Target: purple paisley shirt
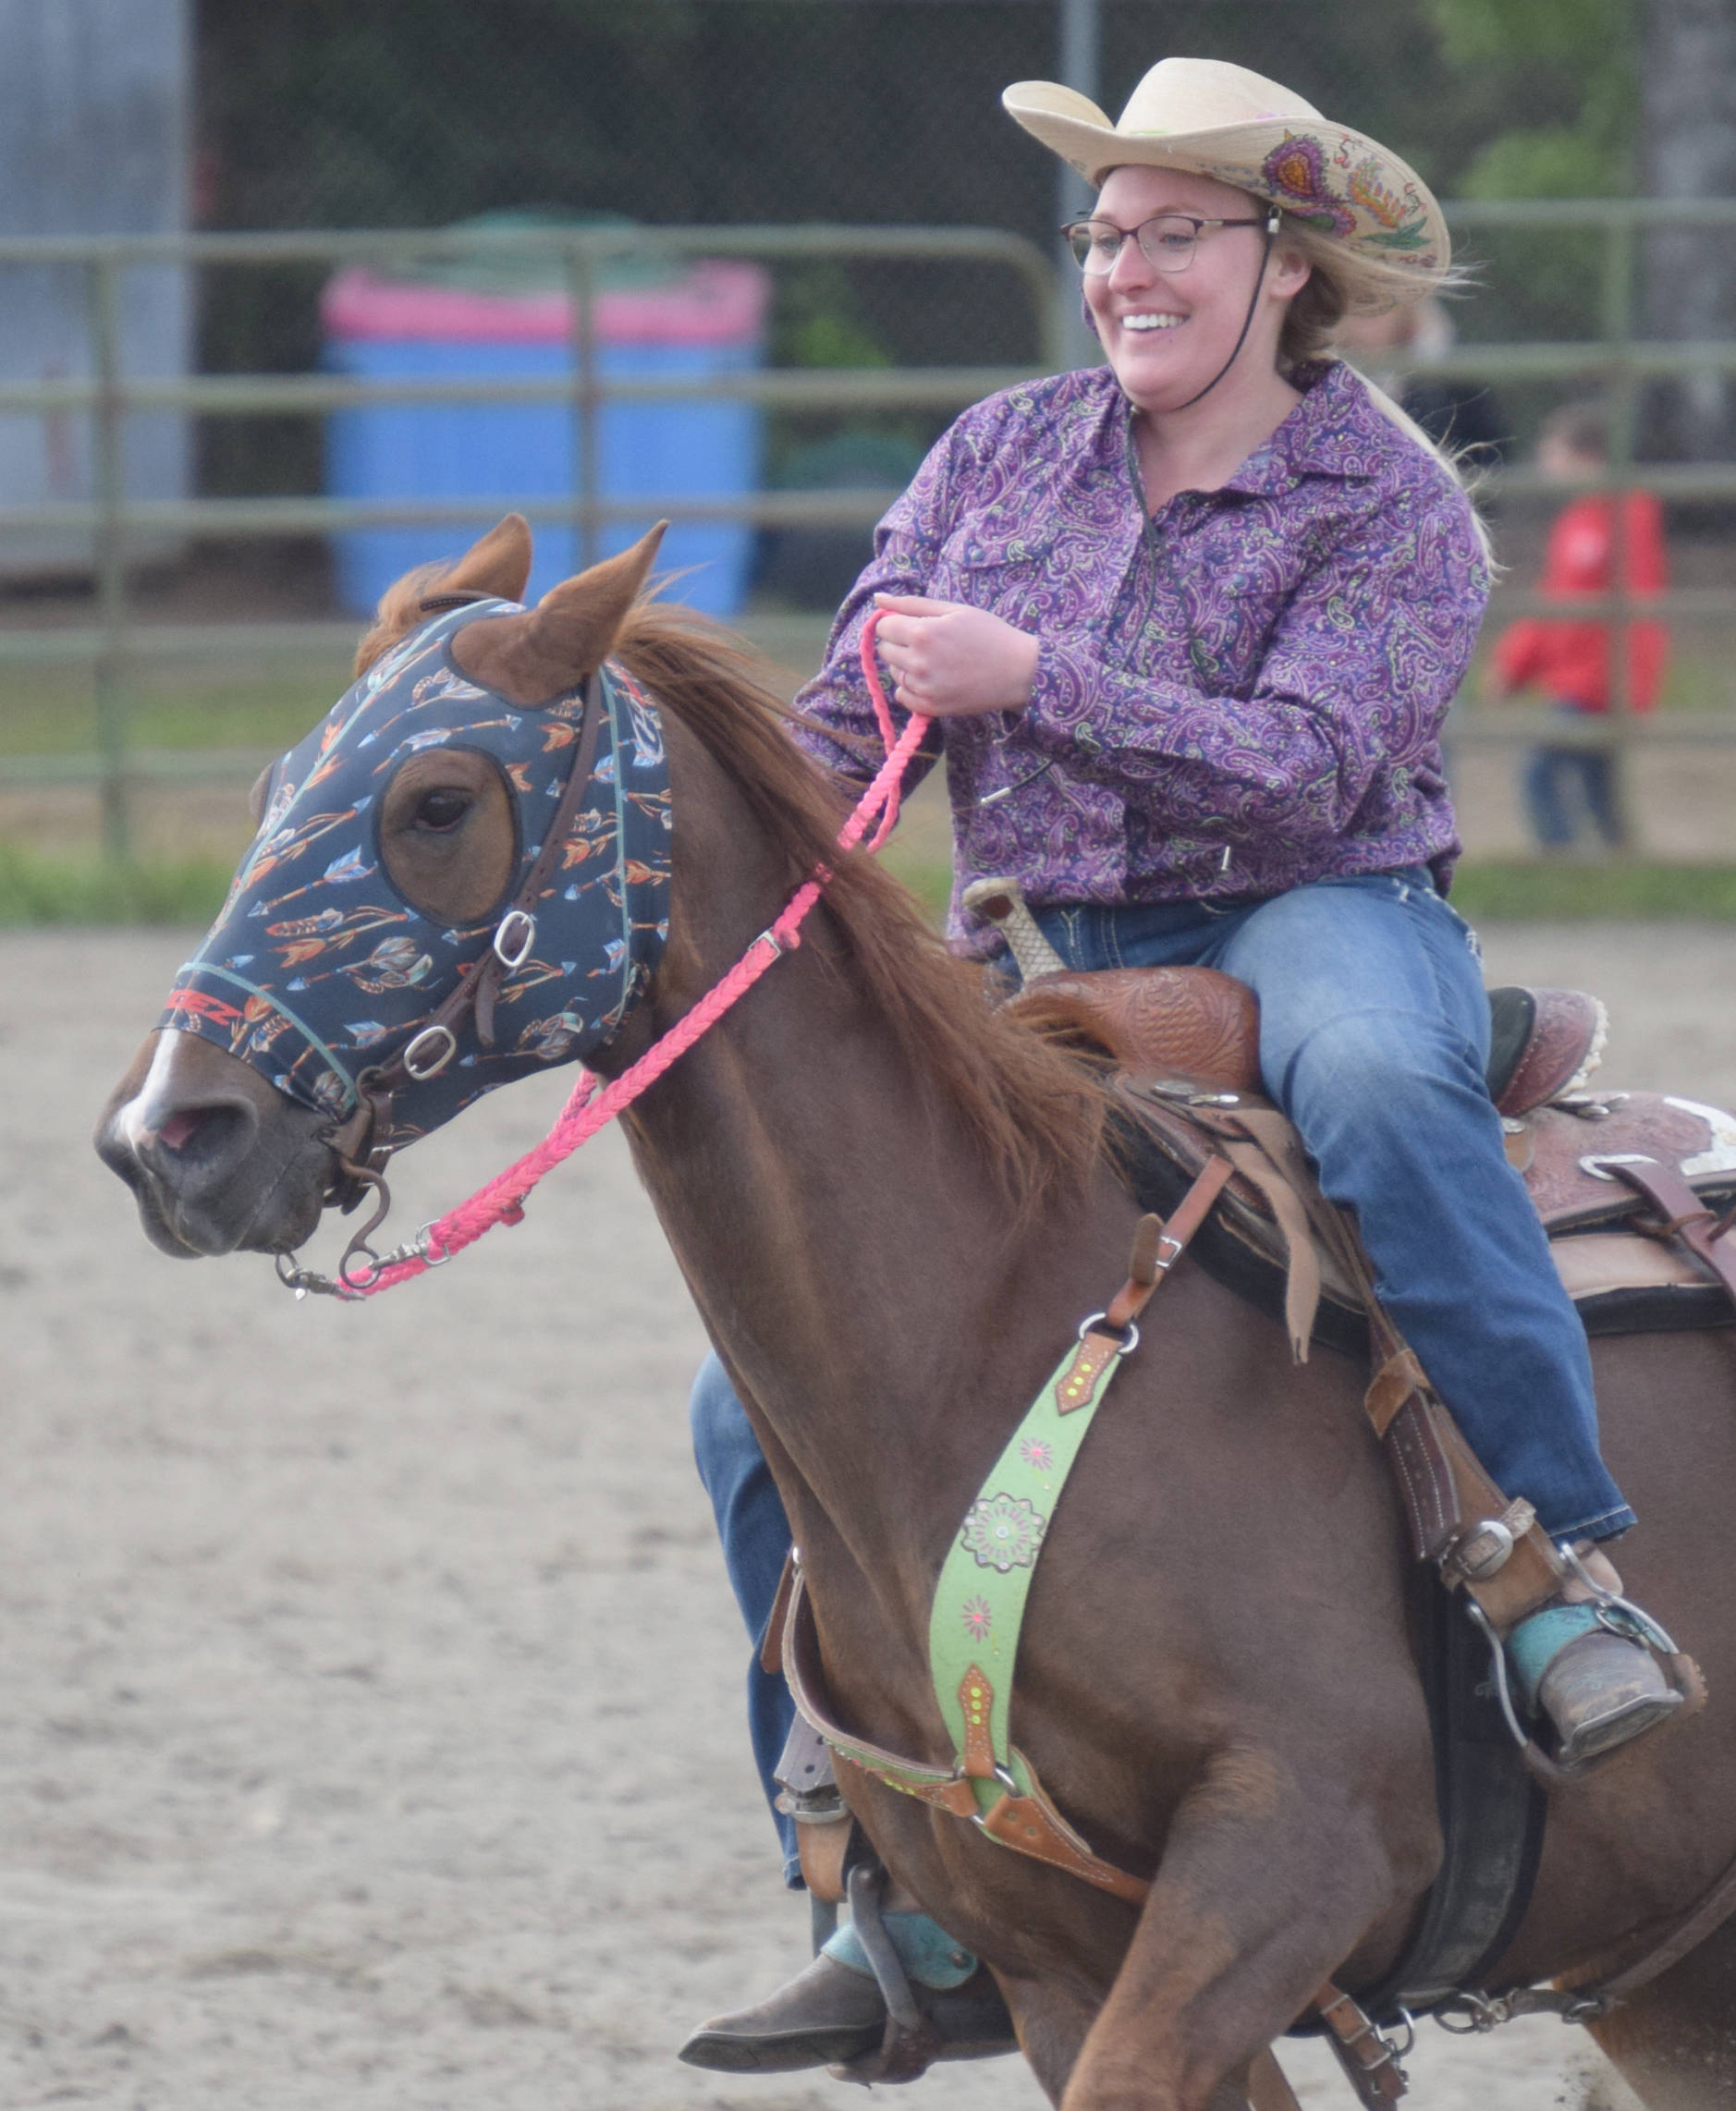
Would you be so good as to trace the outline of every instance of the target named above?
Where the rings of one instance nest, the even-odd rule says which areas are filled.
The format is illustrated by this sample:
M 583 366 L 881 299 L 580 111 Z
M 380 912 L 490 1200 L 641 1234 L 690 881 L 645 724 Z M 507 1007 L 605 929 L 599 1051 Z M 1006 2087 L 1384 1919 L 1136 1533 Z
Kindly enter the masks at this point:
M 1107 367 L 1018 385 L 971 409 L 947 431 L 876 531 L 874 555 L 837 616 L 821 673 L 796 700 L 813 723 L 796 735 L 820 760 L 860 780 L 872 775 L 880 750 L 856 653 L 874 592 L 924 594 L 991 610 L 1041 641 L 1033 694 L 1025 711 L 941 720 L 930 740 L 947 762 L 956 848 L 952 931 L 974 952 L 995 943 L 957 899 L 976 876 L 1016 876 L 1034 907 L 1273 895 L 1311 880 L 1428 862 L 1444 887 L 1460 847 L 1443 773 L 1438 729 L 1471 654 L 1489 587 L 1468 500 L 1452 477 L 1380 412 L 1350 370 L 1332 362 L 1297 372 L 1302 400 L 1219 491 L 1182 493 L 1147 517 L 1133 459 L 1129 406 Z M 867 747 L 839 746 L 825 728 L 869 738 Z

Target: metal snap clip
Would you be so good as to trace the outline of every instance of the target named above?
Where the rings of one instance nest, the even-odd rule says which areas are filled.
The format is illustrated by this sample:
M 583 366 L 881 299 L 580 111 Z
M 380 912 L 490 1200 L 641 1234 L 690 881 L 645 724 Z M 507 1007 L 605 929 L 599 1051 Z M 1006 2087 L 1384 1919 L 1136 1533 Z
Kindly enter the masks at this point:
M 301 1264 L 296 1253 L 280 1251 L 274 1256 L 276 1276 L 282 1285 L 292 1291 L 297 1302 L 303 1301 L 311 1294 L 335 1294 L 336 1287 L 325 1277 Z

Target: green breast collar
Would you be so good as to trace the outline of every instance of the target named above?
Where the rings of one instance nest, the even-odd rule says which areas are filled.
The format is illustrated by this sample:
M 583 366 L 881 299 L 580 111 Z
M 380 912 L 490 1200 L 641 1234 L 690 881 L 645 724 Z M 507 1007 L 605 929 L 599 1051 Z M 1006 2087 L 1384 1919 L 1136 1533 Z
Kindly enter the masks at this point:
M 1056 1369 L 996 1459 L 967 1513 L 937 1580 L 930 1623 L 930 1672 L 955 1757 L 949 1769 L 902 1759 L 843 1730 L 831 1717 L 804 1581 L 797 1568 L 784 1630 L 782 1661 L 797 1707 L 838 1758 L 899 1790 L 968 1818 L 999 1843 L 1069 1870 L 1086 1881 L 1138 1904 L 1148 1884 L 1098 1858 L 1048 1800 L 1029 1762 L 1010 1741 L 1010 1708 L 1020 1638 L 1036 1564 L 1070 1470 L 1116 1372 L 1138 1346 L 1137 1317 L 1209 1213 L 1231 1170 L 1228 1159 L 1213 1157 L 1166 1225 L 1147 1215 L 1137 1230 L 1128 1281 L 1108 1307 L 1081 1324 L 1078 1342 Z

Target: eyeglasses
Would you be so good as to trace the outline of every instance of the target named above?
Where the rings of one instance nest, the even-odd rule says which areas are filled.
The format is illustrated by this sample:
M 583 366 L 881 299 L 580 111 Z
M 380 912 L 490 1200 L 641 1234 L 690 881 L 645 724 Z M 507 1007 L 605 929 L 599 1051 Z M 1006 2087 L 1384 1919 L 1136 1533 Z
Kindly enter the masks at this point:
M 1107 221 L 1090 219 L 1073 223 L 1060 229 L 1084 275 L 1104 276 L 1112 271 L 1128 238 L 1134 239 L 1147 262 L 1160 274 L 1174 275 L 1185 271 L 1192 262 L 1203 232 L 1207 228 L 1264 227 L 1270 236 L 1277 233 L 1279 216 L 1276 211 L 1260 219 L 1215 219 L 1171 214 L 1156 215 L 1133 229 L 1124 229 Z

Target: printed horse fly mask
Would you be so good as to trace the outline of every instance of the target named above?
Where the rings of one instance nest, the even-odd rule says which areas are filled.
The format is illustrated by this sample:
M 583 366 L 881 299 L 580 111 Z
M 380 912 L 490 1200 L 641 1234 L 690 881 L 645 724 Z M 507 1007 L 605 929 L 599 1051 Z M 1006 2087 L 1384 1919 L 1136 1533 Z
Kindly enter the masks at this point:
M 520 613 L 519 604 L 488 598 L 434 616 L 358 678 L 320 726 L 273 769 L 259 834 L 198 957 L 181 969 L 158 1026 L 202 1036 L 250 1065 L 287 1095 L 342 1124 L 374 1111 L 370 1148 L 377 1169 L 390 1151 L 440 1127 L 483 1092 L 552 1065 L 583 1059 L 605 1046 L 658 962 L 667 930 L 670 801 L 657 709 L 617 664 L 608 661 L 585 688 L 529 709 L 469 678 L 452 658 L 452 639 L 471 621 Z M 426 913 L 397 890 L 380 853 L 380 820 L 388 786 L 408 759 L 440 744 L 488 758 L 509 789 L 517 847 L 507 884 L 484 915 L 456 928 Z M 412 1098 L 410 1118 L 393 1104 L 399 1087 Z

